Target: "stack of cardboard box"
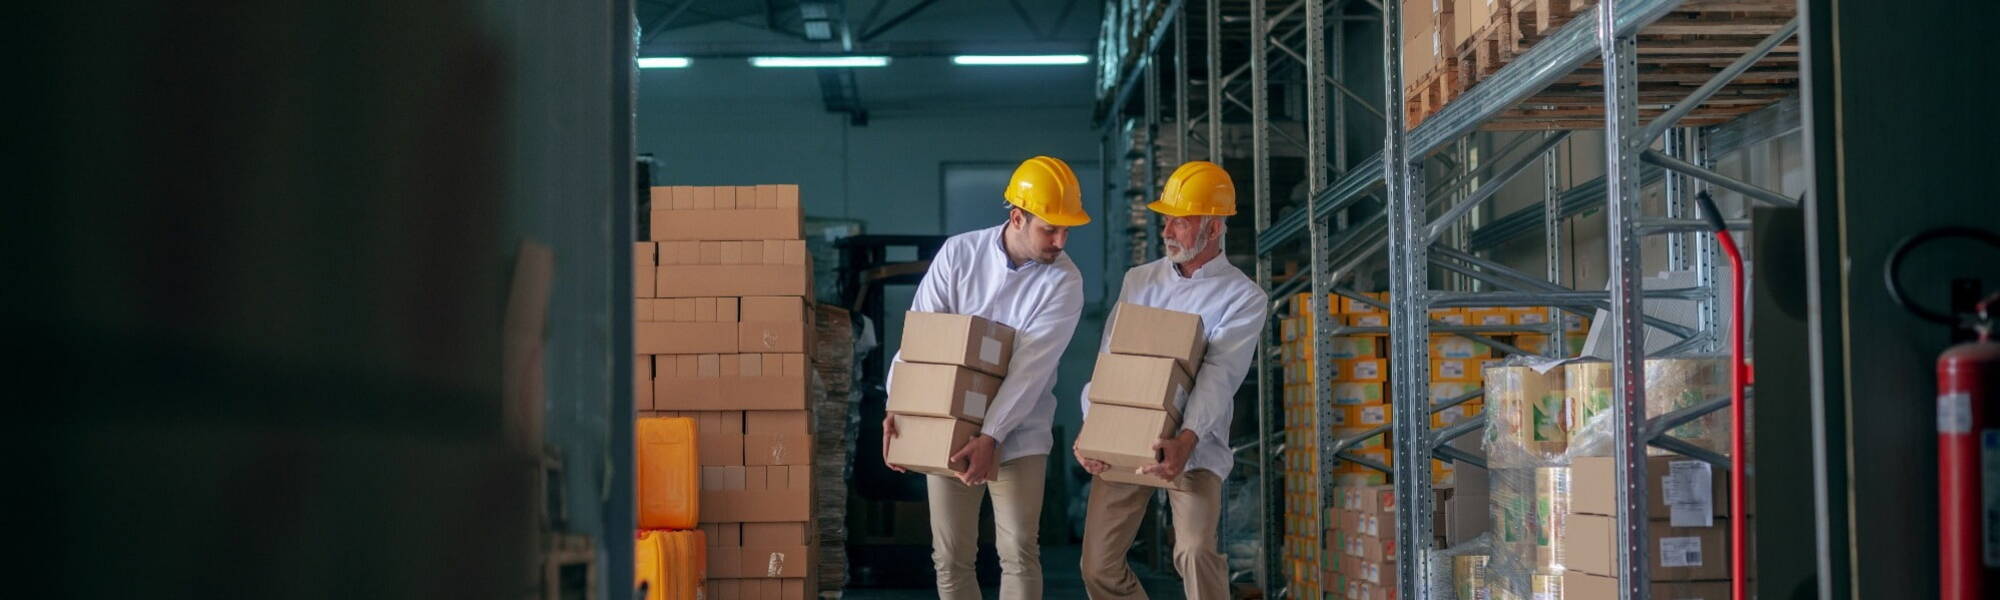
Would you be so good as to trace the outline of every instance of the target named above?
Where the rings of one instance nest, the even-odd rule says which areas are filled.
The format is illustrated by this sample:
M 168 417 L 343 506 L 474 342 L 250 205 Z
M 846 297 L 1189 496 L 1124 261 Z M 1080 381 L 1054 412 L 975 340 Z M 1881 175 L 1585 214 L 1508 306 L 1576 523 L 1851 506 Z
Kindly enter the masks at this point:
M 640 355 L 635 372 L 635 403 L 642 416 L 683 416 L 697 421 L 699 434 L 701 521 L 708 545 L 708 598 L 792 600 L 815 596 L 812 512 L 812 440 L 806 351 L 812 346 L 811 277 L 804 246 L 798 188 L 789 184 L 728 187 L 653 187 L 650 240 L 636 244 L 635 351 Z
M 950 477 L 966 468 L 964 462 L 949 459 L 977 434 L 991 408 L 1011 360 L 1015 333 L 1012 327 L 976 316 L 911 311 L 906 314 L 899 360 L 892 371 L 886 410 L 895 417 L 896 434 L 884 456 L 888 463 L 926 474 Z
M 1356 486 L 1336 488 L 1331 521 L 1334 525 L 1326 537 L 1325 553 L 1336 556 L 1340 575 L 1326 591 L 1351 600 L 1391 600 L 1396 598 L 1397 574 L 1397 507 L 1393 488 L 1389 486 Z
M 1729 597 L 1730 552 L 1727 478 L 1707 463 L 1678 455 L 1648 457 L 1647 464 L 1649 503 L 1644 554 L 1649 562 L 1649 586 L 1654 597 L 1699 600 L 1722 600 Z M 1608 600 L 1618 598 L 1616 462 L 1606 457 L 1578 457 L 1568 467 L 1544 467 L 1537 471 L 1537 547 L 1532 589 L 1533 597 L 1563 600 Z
M 1107 481 L 1179 489 L 1184 482 L 1137 473 L 1137 469 L 1160 460 L 1153 446 L 1161 439 L 1179 434 L 1183 412 L 1206 350 L 1206 334 L 1198 315 L 1120 302 L 1111 317 L 1106 353 L 1099 354 L 1087 395 L 1092 406 L 1076 439 L 1076 449 L 1082 456 L 1110 464 L 1110 468 L 1096 476 Z

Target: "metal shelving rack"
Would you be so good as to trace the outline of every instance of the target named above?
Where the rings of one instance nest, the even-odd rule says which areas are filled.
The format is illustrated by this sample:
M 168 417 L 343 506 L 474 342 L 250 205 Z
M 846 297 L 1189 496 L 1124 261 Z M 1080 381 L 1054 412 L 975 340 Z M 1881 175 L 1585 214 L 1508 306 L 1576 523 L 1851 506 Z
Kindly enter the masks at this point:
M 1717 351 L 1723 325 L 1717 317 L 1717 250 L 1691 211 L 1693 194 L 1717 185 L 1759 202 L 1791 206 L 1792 199 L 1715 172 L 1716 155 L 1794 130 L 1799 122 L 1796 101 L 1787 101 L 1719 125 L 1691 129 L 1676 124 L 1797 31 L 1796 17 L 1649 122 L 1639 121 L 1637 42 L 1640 31 L 1690 0 L 1601 0 L 1411 129 L 1404 126 L 1400 0 L 1278 0 L 1276 9 L 1266 0 L 1172 0 L 1141 7 L 1152 25 L 1143 49 L 1120 57 L 1119 75 L 1103 87 L 1098 119 L 1105 124 L 1128 112 L 1137 86 L 1147 127 L 1172 128 L 1172 133 L 1146 136 L 1147 193 L 1158 185 L 1155 150 L 1163 137 L 1175 139 L 1177 160 L 1196 159 L 1189 142 L 1204 141 L 1207 159 L 1220 163 L 1225 117 L 1233 115 L 1251 127 L 1256 280 L 1269 295 L 1273 324 L 1289 296 L 1307 286 L 1317 304 L 1333 293 L 1390 310 L 1389 328 L 1342 327 L 1321 310 L 1311 311 L 1316 373 L 1331 373 L 1331 338 L 1343 334 L 1388 333 L 1393 423 L 1344 440 L 1332 434 L 1332 385 L 1322 377 L 1315 387 L 1313 521 L 1300 528 L 1322 532 L 1336 459 L 1389 472 L 1399 499 L 1397 552 L 1400 565 L 1422 565 L 1435 549 L 1430 461 L 1442 459 L 1484 468 L 1483 458 L 1446 444 L 1484 426 L 1485 416 L 1433 430 L 1430 415 L 1481 396 L 1479 391 L 1435 403 L 1429 398 L 1427 342 L 1432 332 L 1466 336 L 1512 355 L 1529 353 L 1486 334 L 1533 331 L 1517 326 L 1451 326 L 1428 320 L 1430 307 L 1549 305 L 1548 356 L 1560 357 L 1565 349 L 1562 313 L 1608 312 L 1614 363 L 1616 453 L 1622 490 L 1619 564 L 1627 598 L 1646 598 L 1644 455 L 1649 443 L 1728 467 L 1726 458 L 1665 435 L 1665 431 L 1728 405 L 1726 397 L 1652 419 L 1644 416 L 1644 332 L 1649 326 L 1679 339 L 1657 354 Z M 1568 131 L 1521 137 L 1477 166 L 1467 159 L 1465 141 L 1479 126 L 1595 60 L 1603 84 L 1606 175 L 1561 189 L 1556 154 Z M 1261 529 L 1264 555 L 1254 576 L 1268 597 L 1309 597 L 1337 590 L 1289 590 L 1280 576 L 1280 505 L 1272 409 L 1279 397 L 1273 362 L 1275 326 L 1268 327 L 1257 352 L 1258 436 L 1234 443 L 1240 462 L 1254 466 L 1263 495 Z M 1604 205 L 1612 282 L 1607 292 L 1564 287 L 1560 223 Z M 1381 23 L 1383 91 L 1379 107 L 1347 85 L 1343 20 Z M 1458 223 L 1536 161 L 1544 164 L 1544 202 L 1467 233 Z M 1278 220 L 1271 169 L 1273 136 L 1305 149 L 1306 200 Z M 1544 234 L 1548 271 L 1537 277 L 1474 254 L 1538 226 Z M 1666 235 L 1668 268 L 1696 270 L 1695 288 L 1642 291 L 1640 240 Z M 1336 283 L 1386 249 L 1391 299 L 1385 304 Z M 1644 314 L 1642 298 L 1674 298 L 1698 302 L 1698 325 L 1690 328 Z M 1304 141 L 1273 125 L 1273 76 L 1284 76 L 1291 112 L 1304 121 Z M 1382 465 L 1344 453 L 1347 447 L 1393 429 L 1394 464 Z M 1308 275 L 1274 286 L 1273 257 L 1304 241 Z M 1381 127 L 1383 147 L 1373 155 L 1351 162 L 1346 132 L 1353 127 Z M 1665 179 L 1665 215 L 1640 215 L 1641 187 Z M 1399 597 L 1424 600 L 1423 569 L 1399 568 Z M 1159 61 L 1172 65 L 1172 121 L 1165 121 Z M 1478 290 L 1432 290 L 1433 268 Z M 1347 223 L 1343 213 L 1378 199 L 1382 212 Z M 1427 159 L 1439 163 L 1442 183 L 1426 188 Z M 1369 114 L 1351 124 L 1349 101 Z M 1747 221 L 1731 220 L 1731 229 L 1747 229 Z

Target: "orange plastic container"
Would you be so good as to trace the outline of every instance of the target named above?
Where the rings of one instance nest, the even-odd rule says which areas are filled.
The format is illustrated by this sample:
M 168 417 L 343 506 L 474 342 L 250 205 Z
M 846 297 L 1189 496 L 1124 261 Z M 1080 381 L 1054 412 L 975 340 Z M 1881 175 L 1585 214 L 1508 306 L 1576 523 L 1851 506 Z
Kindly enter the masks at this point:
M 637 457 L 638 528 L 642 530 L 665 529 L 671 530 L 695 529 L 698 518 L 698 486 L 699 468 L 695 422 L 685 417 L 656 418 L 639 418 L 636 429 Z
M 648 590 L 644 600 L 704 600 L 707 558 L 705 536 L 702 531 L 642 531 L 635 547 L 635 587 L 644 584 Z

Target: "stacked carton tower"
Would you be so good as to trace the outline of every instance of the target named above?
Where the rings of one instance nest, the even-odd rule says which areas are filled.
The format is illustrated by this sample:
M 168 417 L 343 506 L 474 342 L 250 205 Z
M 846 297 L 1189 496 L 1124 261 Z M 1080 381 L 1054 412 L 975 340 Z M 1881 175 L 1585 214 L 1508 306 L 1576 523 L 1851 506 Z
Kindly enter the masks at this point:
M 977 435 L 995 399 L 1012 357 L 1015 333 L 1012 327 L 976 316 L 911 311 L 906 314 L 899 359 L 892 372 L 886 411 L 894 415 L 897 434 L 886 450 L 886 462 L 929 475 L 950 476 L 967 468 L 964 462 L 950 459 Z
M 1105 352 L 1098 356 L 1087 395 L 1091 406 L 1075 442 L 1081 456 L 1108 463 L 1111 467 L 1095 477 L 1109 481 L 1181 490 L 1184 480 L 1177 478 L 1171 480 L 1136 472 L 1142 467 L 1157 463 L 1161 458 L 1153 447 L 1160 439 L 1179 435 L 1184 410 L 1206 351 L 1206 335 L 1199 315 L 1120 302 L 1112 315 Z
M 724 187 L 653 187 L 650 240 L 636 244 L 635 404 L 643 417 L 683 417 L 696 422 L 699 462 L 700 530 L 706 534 L 708 599 L 794 600 L 816 596 L 812 517 L 811 375 L 806 353 L 812 346 L 811 272 L 804 245 L 798 188 L 792 184 Z
M 1582 360 L 1544 371 L 1522 365 L 1489 368 L 1486 389 L 1492 403 L 1486 439 L 1491 470 L 1492 554 L 1486 579 L 1492 598 L 1610 599 L 1618 597 L 1616 466 L 1609 410 L 1612 391 L 1609 363 Z M 1727 481 L 1712 464 L 1649 447 L 1647 462 L 1648 521 L 1643 556 L 1650 561 L 1648 586 L 1654 596 L 1706 600 L 1728 598 L 1729 559 Z M 1710 358 L 1658 358 L 1646 360 L 1646 413 L 1649 419 L 1726 395 L 1727 363 Z M 1728 425 L 1726 414 L 1711 414 L 1669 431 L 1670 435 L 1712 451 L 1727 453 Z

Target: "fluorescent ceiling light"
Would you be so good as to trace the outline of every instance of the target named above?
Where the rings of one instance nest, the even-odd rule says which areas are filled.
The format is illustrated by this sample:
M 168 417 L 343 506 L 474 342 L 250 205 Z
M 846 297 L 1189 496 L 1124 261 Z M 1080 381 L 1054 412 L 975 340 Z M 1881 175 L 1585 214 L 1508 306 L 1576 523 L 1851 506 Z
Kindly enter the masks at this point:
M 638 67 L 643 69 L 662 68 L 684 68 L 689 66 L 691 61 L 686 57 L 642 57 L 637 59 Z
M 1077 54 L 1065 55 L 957 55 L 952 58 L 953 64 L 964 65 L 1080 65 L 1089 63 L 1089 56 Z
M 882 67 L 889 64 L 889 58 L 882 56 L 806 56 L 796 57 L 774 56 L 750 57 L 751 65 L 758 67 Z

